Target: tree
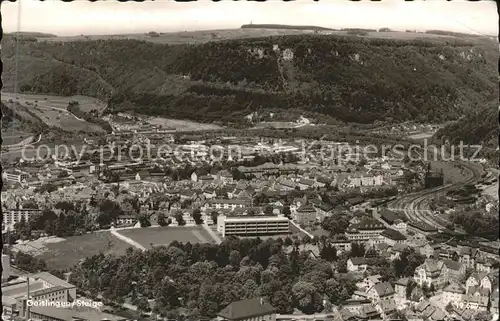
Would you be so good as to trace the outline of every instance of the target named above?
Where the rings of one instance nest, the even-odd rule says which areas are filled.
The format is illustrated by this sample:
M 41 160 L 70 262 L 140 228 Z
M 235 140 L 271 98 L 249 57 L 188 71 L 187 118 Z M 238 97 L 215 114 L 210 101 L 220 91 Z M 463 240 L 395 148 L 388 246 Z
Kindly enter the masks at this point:
M 326 241 L 324 243 L 320 252 L 320 257 L 330 262 L 335 261 L 337 258 L 337 251 L 335 247 L 331 246 L 330 242 Z
M 288 206 L 284 206 L 283 211 L 283 215 L 288 218 L 290 219 L 291 217 L 291 213 L 290 206 L 286 205 Z
M 364 256 L 366 251 L 365 248 L 364 244 L 355 242 L 351 244 L 351 250 L 349 254 L 349 257 L 362 257 Z
M 148 298 L 140 297 L 142 298 L 138 298 L 137 301 L 136 305 L 138 310 L 142 312 L 150 312 L 151 310 L 149 303 L 147 299 Z
M 211 213 L 211 217 L 214 224 L 217 224 L 218 212 L 216 211 L 212 211 Z
M 294 305 L 303 312 L 307 314 L 311 314 L 315 312 L 319 312 L 318 304 L 323 302 L 322 301 L 316 288 L 312 283 L 300 281 L 293 285 L 292 290 L 292 294 Z
M 192 212 L 192 216 L 195 221 L 196 224 L 199 225 L 203 223 L 202 214 L 201 216 L 201 211 L 200 209 L 196 209 Z
M 160 212 L 158 215 L 157 220 L 158 225 L 163 227 L 168 225 L 166 220 L 165 217 L 164 213 Z
M 181 211 L 177 211 L 175 214 L 175 218 L 179 226 L 184 226 L 186 223 L 183 218 L 183 215 Z
M 324 230 L 328 231 L 332 234 L 341 234 L 345 233 L 346 230 L 349 225 L 349 221 L 347 217 L 344 215 L 336 215 L 334 216 L 329 216 L 324 218 L 321 224 L 321 226 Z
M 151 225 L 151 223 L 148 216 L 144 215 L 141 215 L 139 218 L 139 222 L 141 227 L 150 227 Z

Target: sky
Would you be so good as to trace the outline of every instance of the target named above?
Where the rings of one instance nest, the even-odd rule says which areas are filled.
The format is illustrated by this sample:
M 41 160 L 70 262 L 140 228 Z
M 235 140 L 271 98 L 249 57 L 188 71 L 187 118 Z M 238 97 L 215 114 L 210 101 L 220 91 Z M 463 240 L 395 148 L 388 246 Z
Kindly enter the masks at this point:
M 4 32 L 31 31 L 55 34 L 59 36 L 124 34 L 150 32 L 148 31 L 167 32 L 239 28 L 242 24 L 257 23 L 308 25 L 336 28 L 369 28 L 376 29 L 384 27 L 398 30 L 415 29 L 421 31 L 435 29 L 498 36 L 498 15 L 495 1 L 455 1 L 433 0 L 406 2 L 402 0 L 383 0 L 379 2 L 364 1 L 356 2 L 345 0 L 324 0 L 316 2 L 309 0 L 298 0 L 291 2 L 272 0 L 266 2 L 230 1 L 213 2 L 207 0 L 185 3 L 158 0 L 143 3 L 110 1 L 74 1 L 69 3 L 52 0 L 42 2 L 37 0 L 24 0 L 15 2 L 2 2 L 1 9 Z

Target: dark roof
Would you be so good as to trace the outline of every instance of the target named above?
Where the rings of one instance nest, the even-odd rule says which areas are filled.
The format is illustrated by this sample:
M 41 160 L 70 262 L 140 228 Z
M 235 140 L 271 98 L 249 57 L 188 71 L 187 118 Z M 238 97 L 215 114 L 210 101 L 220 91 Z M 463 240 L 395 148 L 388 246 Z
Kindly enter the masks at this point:
M 454 260 L 444 259 L 443 261 L 447 268 L 450 269 L 457 271 L 460 271 L 462 267 L 462 264 L 460 262 L 452 261 Z
M 393 224 L 398 217 L 392 212 L 388 210 L 383 210 L 381 214 L 381 218 L 385 221 L 390 224 Z
M 392 286 L 389 282 L 385 282 L 383 283 L 378 283 L 373 286 L 378 295 L 381 297 L 394 294 L 395 292 Z
M 382 223 L 376 220 L 372 219 L 365 219 L 359 223 L 354 225 L 355 228 L 359 230 L 374 230 L 383 229 L 386 227 Z
M 412 221 L 414 222 L 410 222 L 407 224 L 422 231 L 427 232 L 437 232 L 438 230 L 438 229 L 426 223 L 418 221 Z
M 359 265 L 366 264 L 366 258 L 364 257 L 354 257 L 349 259 L 351 260 L 351 261 L 353 265 Z
M 348 202 L 352 205 L 357 205 L 363 203 L 365 201 L 363 197 L 359 196 L 356 197 L 350 198 L 349 197 Z
M 316 212 L 316 209 L 310 205 L 304 204 L 306 205 L 302 205 L 298 210 L 297 208 L 297 212 Z
M 253 298 L 251 299 L 243 300 L 232 303 L 218 313 L 218 316 L 222 317 L 229 320 L 237 320 L 246 319 L 259 316 L 267 315 L 275 313 L 275 309 L 269 304 L 265 302 L 263 302 L 261 298 Z
M 405 240 L 407 239 L 403 234 L 398 231 L 391 229 L 388 228 L 381 233 L 381 235 L 388 238 L 392 240 Z

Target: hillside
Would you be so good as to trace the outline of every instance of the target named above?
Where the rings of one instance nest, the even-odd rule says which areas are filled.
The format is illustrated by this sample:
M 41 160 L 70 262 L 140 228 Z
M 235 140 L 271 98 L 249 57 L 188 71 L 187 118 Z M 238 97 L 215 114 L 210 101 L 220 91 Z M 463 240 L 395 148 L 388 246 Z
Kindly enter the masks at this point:
M 243 122 L 244 116 L 256 111 L 270 111 L 278 113 L 300 112 L 331 117 L 348 122 L 398 121 L 409 120 L 437 122 L 456 119 L 462 114 L 495 104 L 498 97 L 497 75 L 494 67 L 498 61 L 498 51 L 494 42 L 481 39 L 477 40 L 446 38 L 427 40 L 403 40 L 325 35 L 301 35 L 211 42 L 197 45 L 169 45 L 133 40 L 109 40 L 66 42 L 24 41 L 20 42 L 19 85 L 24 92 L 93 96 L 109 102 L 110 111 L 128 110 L 148 114 L 192 119 Z M 12 87 L 14 75 L 14 41 L 4 38 L 2 56 L 5 68 L 3 77 L 6 87 Z
M 497 159 L 498 155 L 499 119 L 498 109 L 494 107 L 479 111 L 478 112 L 469 114 L 458 121 L 445 127 L 437 132 L 435 136 L 437 139 L 448 140 L 452 144 L 458 145 L 461 141 L 466 145 L 471 145 L 480 144 L 483 148 L 480 155 L 491 159 Z

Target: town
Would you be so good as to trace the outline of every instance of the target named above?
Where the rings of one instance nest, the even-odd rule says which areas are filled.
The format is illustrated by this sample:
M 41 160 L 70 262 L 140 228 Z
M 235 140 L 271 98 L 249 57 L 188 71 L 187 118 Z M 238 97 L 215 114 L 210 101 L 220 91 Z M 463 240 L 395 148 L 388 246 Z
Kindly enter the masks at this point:
M 13 167 L 4 170 L 3 219 L 2 225 L 4 244 L 2 285 L 3 315 L 67 321 L 66 316 L 92 321 L 96 316 L 110 320 L 127 320 L 116 311 L 127 308 L 143 317 L 166 318 L 191 317 L 174 306 L 170 310 L 145 293 L 118 302 L 113 295 L 95 294 L 85 286 L 81 289 L 77 266 L 86 263 L 86 258 L 103 252 L 130 255 L 129 250 L 143 252 L 159 251 L 164 245 L 185 253 L 187 244 L 208 243 L 217 248 L 234 246 L 238 239 L 248 246 L 268 247 L 289 260 L 296 257 L 319 268 L 325 276 L 292 284 L 289 307 L 274 297 L 263 299 L 265 269 L 244 301 L 230 302 L 219 311 L 197 306 L 199 317 L 220 317 L 227 321 L 257 317 L 284 320 L 346 320 L 404 318 L 408 320 L 489 320 L 498 314 L 498 289 L 499 245 L 494 226 L 477 226 L 472 232 L 466 222 L 469 211 L 493 216 L 498 210 L 498 199 L 484 194 L 479 186 L 494 183 L 495 179 L 484 165 L 475 164 L 468 180 L 458 184 L 445 181 L 446 173 L 432 170 L 429 163 L 391 152 L 366 152 L 366 146 L 353 146 L 345 142 L 280 139 L 257 136 L 214 137 L 208 134 L 188 135 L 171 128 L 146 124 L 132 125 L 123 114 L 110 121 L 114 132 L 101 139 L 85 138 L 81 154 L 54 154 L 49 157 L 19 159 Z M 105 302 L 104 311 L 71 307 L 57 308 L 25 305 L 27 295 L 33 300 Z M 68 247 L 72 239 L 81 244 L 78 253 L 72 253 L 76 244 L 53 257 L 55 249 Z M 108 243 L 97 248 L 85 249 L 101 237 Z M 56 268 L 44 270 L 43 258 L 49 258 Z M 229 255 L 230 261 L 245 259 L 240 252 L 233 258 L 234 249 Z M 331 283 L 338 287 L 330 293 L 327 285 Z M 161 148 L 169 151 L 159 156 Z M 323 277 L 325 284 L 316 285 Z
M 1 101 L 2 320 L 9 321 L 499 321 L 500 256 L 498 130 L 498 19 L 493 2 L 417 1 L 402 3 L 357 1 L 147 1 L 4 1 L 1 6 L 2 20 L 1 58 L 2 62 Z

